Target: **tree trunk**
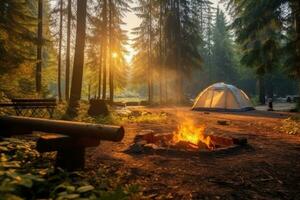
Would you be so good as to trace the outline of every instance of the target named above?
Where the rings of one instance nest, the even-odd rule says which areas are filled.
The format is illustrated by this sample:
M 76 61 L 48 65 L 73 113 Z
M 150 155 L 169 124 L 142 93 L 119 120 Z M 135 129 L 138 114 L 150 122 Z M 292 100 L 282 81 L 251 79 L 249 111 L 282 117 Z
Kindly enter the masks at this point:
M 181 104 L 183 101 L 183 75 L 181 57 L 181 31 L 180 12 L 180 4 L 179 0 L 177 0 L 175 1 L 176 17 L 176 25 L 175 42 L 177 43 L 176 48 L 176 57 L 175 55 L 176 63 L 176 86 L 178 94 L 177 99 L 177 103 Z
M 163 13 L 161 12 L 163 12 L 162 5 L 163 7 L 162 2 L 163 4 L 162 0 L 160 3 L 159 24 L 159 66 L 160 64 L 159 69 L 160 69 L 159 72 L 159 88 L 160 100 L 160 104 L 164 103 L 162 102 L 163 96 L 163 87 L 162 83 L 163 75 L 163 70 L 162 53 L 163 53 L 162 46 L 162 17 Z
M 37 41 L 38 39 L 37 46 L 37 56 L 36 73 L 36 91 L 40 96 L 42 85 L 42 54 L 43 36 L 43 0 L 39 0 L 38 3 L 38 32 Z
M 112 11 L 113 13 L 113 5 L 112 0 L 109 0 L 109 98 L 110 102 L 113 102 L 114 100 L 114 84 L 113 80 L 114 72 L 114 67 L 116 66 L 112 66 L 116 63 L 112 61 L 113 48 L 112 39 L 113 32 L 112 28 L 113 18 Z
M 72 81 L 71 88 L 71 93 L 70 97 L 69 108 L 70 114 L 75 114 L 77 113 L 71 111 L 75 111 L 74 108 L 78 106 L 79 101 L 81 98 L 82 83 L 83 73 L 84 57 L 84 53 L 86 34 L 86 14 L 87 0 L 77 0 L 77 20 L 76 41 L 75 50 Z
M 91 98 L 91 81 L 88 85 L 88 100 L 92 99 Z
M 103 52 L 103 48 L 101 44 L 100 55 L 100 61 L 98 69 L 98 92 L 97 99 L 100 99 L 101 97 L 101 92 L 102 76 L 102 62 Z
M 103 44 L 102 42 L 103 48 L 103 78 L 102 95 L 102 99 L 105 100 L 106 98 L 107 79 L 107 0 L 103 0 L 103 34 Z
M 151 105 L 153 102 L 153 82 L 152 78 L 153 74 L 152 69 L 152 0 L 149 0 L 149 34 L 149 38 L 148 61 L 148 101 Z
M 168 88 L 167 71 L 167 59 L 164 59 L 164 69 L 163 73 L 164 83 L 165 103 L 167 104 L 168 102 Z M 168 41 L 167 33 L 165 29 L 164 31 L 164 57 L 167 57 Z M 165 4 L 164 11 L 164 15 L 166 18 L 168 11 L 168 4 Z
M 68 9 L 68 13 L 67 30 L 67 41 L 66 58 L 66 63 L 65 80 L 65 98 L 68 102 L 69 98 L 70 92 L 69 93 L 70 83 L 70 54 L 71 36 L 71 29 L 72 11 L 72 0 L 68 0 L 67 11 Z
M 295 66 L 297 70 L 298 80 L 300 80 L 300 2 L 298 1 L 296 1 L 295 4 L 295 18 L 296 40 L 296 65 L 298 66 Z M 298 92 L 300 96 L 300 81 L 299 83 L 299 90 Z M 298 109 L 300 109 L 300 102 L 298 102 Z
M 267 95 L 268 99 L 273 99 L 274 95 L 274 91 L 273 78 L 272 74 L 269 74 L 267 78 L 268 80 L 266 86 L 267 84 Z
M 296 69 L 298 69 L 298 75 L 300 78 L 300 3 L 299 1 L 295 1 L 295 10 L 294 8 L 295 22 L 296 38 L 296 59 L 297 57 L 296 65 L 297 63 Z
M 57 83 L 58 87 L 58 98 L 60 102 L 62 100 L 61 89 L 61 71 L 62 49 L 62 37 L 63 31 L 62 33 L 63 25 L 63 0 L 60 0 L 60 17 L 59 34 L 59 46 L 58 63 L 58 85 Z
M 258 84 L 259 100 L 260 104 L 265 105 L 266 101 L 265 103 L 265 86 L 263 74 L 262 76 L 261 74 L 258 78 Z

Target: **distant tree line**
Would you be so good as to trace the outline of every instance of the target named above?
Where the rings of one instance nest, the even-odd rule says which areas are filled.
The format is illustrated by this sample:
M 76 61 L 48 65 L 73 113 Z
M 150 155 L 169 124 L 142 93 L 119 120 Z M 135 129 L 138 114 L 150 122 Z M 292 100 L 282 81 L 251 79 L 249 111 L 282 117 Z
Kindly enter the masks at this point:
M 147 94 L 149 102 L 170 102 L 176 98 L 193 97 L 202 89 L 215 82 L 225 82 L 235 84 L 254 96 L 258 94 L 261 103 L 265 103 L 265 95 L 272 98 L 274 94 L 281 95 L 296 93 L 296 83 L 290 75 L 297 77 L 296 54 L 296 19 L 299 12 L 296 1 L 233 1 L 228 0 L 223 2 L 228 8 L 231 23 L 227 22 L 224 12 L 218 8 L 214 8 L 212 2 L 208 1 L 166 0 L 139 0 L 139 6 L 134 10 L 142 20 L 141 25 L 134 30 L 136 37 L 134 46 L 137 51 L 133 64 L 133 77 L 136 87 L 143 91 L 148 90 Z M 147 86 L 144 82 L 147 77 Z
M 273 88 L 276 78 L 276 73 L 280 71 L 299 81 L 300 75 L 300 2 L 296 0 L 253 1 L 240 0 L 226 0 L 227 4 L 233 19 L 232 27 L 235 33 L 236 41 L 239 45 L 242 52 L 241 55 L 241 63 L 246 66 L 253 68 L 257 77 L 259 86 L 259 98 L 261 103 L 265 103 L 266 87 L 268 85 L 268 96 L 273 98 Z

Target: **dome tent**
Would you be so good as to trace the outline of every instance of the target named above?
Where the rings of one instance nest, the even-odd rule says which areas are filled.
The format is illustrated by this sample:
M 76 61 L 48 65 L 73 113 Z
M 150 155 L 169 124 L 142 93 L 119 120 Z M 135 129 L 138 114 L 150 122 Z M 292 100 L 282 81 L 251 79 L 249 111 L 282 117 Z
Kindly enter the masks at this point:
M 195 110 L 206 110 L 227 111 L 243 111 L 254 110 L 254 109 L 249 98 L 243 91 L 232 85 L 227 84 L 223 83 L 217 83 L 210 86 L 201 92 L 198 96 L 195 101 L 192 109 Z

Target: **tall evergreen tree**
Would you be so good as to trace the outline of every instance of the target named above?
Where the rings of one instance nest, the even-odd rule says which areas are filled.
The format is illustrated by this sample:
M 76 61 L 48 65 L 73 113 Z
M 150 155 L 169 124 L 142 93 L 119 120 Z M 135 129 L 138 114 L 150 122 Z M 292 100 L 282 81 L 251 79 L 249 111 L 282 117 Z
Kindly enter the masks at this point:
M 70 85 L 70 69 L 71 63 L 70 59 L 71 55 L 70 51 L 71 43 L 71 31 L 72 13 L 72 0 L 68 0 L 67 9 L 67 29 L 66 52 L 66 61 L 65 78 L 65 98 L 68 102 L 70 93 L 69 91 Z
M 9 95 L 16 97 L 28 96 L 30 95 L 35 96 L 36 87 L 36 74 L 37 54 L 36 55 L 38 41 L 37 37 L 38 19 L 38 1 L 18 1 L 12 0 L 6 1 L 0 1 L 0 13 L 1 17 L 0 22 L 0 63 L 1 67 L 0 72 L 0 89 Z M 44 21 L 44 39 L 42 42 L 45 47 L 41 56 L 44 61 L 44 68 L 49 74 L 47 77 L 43 76 L 43 87 L 48 83 L 55 81 L 54 71 L 55 63 L 54 57 L 56 54 L 53 49 L 49 32 L 49 22 L 47 18 Z M 44 8 L 44 14 L 46 17 L 49 10 L 50 9 L 46 1 Z M 44 87 L 43 94 L 46 94 L 49 88 Z
M 264 76 L 266 73 L 271 72 L 278 66 L 280 50 L 280 41 L 282 33 L 281 29 L 282 25 L 280 10 L 278 9 L 274 9 L 273 5 L 266 1 L 253 2 L 251 1 L 237 1 L 232 3 L 235 10 L 235 18 L 232 26 L 235 30 L 237 41 L 242 47 L 243 52 L 242 63 L 255 69 L 258 77 L 259 93 L 260 103 L 265 104 L 265 91 Z M 260 17 L 258 21 L 253 17 L 260 13 Z
M 74 59 L 74 63 L 72 81 L 70 98 L 69 107 L 69 111 L 72 115 L 74 112 L 74 108 L 78 106 L 78 102 L 81 98 L 82 82 L 83 75 L 84 57 L 85 42 L 86 36 L 86 22 L 87 4 L 87 0 L 77 0 L 77 22 L 76 39 L 76 43 Z
M 148 80 L 148 100 L 153 100 L 152 95 L 156 94 L 152 87 L 154 88 L 159 87 L 161 89 L 159 81 L 150 81 L 166 77 L 164 90 L 167 91 L 166 85 L 172 85 L 177 93 L 173 97 L 178 103 L 183 100 L 184 82 L 190 73 L 192 68 L 201 66 L 201 58 L 198 46 L 201 41 L 201 38 L 199 32 L 199 21 L 192 18 L 193 14 L 195 11 L 191 1 L 186 0 L 184 1 L 175 0 L 167 1 L 151 1 L 140 0 L 139 5 L 135 10 L 137 14 L 142 20 L 142 24 L 133 31 L 137 36 L 135 39 L 134 47 L 137 51 L 137 55 L 134 59 L 134 71 L 135 81 L 138 82 L 147 74 Z M 164 71 L 169 72 L 170 76 L 160 76 L 161 60 L 160 62 L 161 57 L 164 57 L 163 63 Z M 160 15 L 163 11 L 163 17 Z M 161 95 L 162 91 L 159 92 Z
M 106 99 L 107 78 L 108 78 L 109 96 L 110 101 L 114 100 L 114 95 L 116 90 L 125 87 L 126 77 L 128 75 L 126 62 L 125 61 L 125 57 L 126 53 L 125 46 L 127 39 L 126 34 L 121 26 L 124 22 L 122 21 L 124 14 L 129 11 L 129 7 L 128 3 L 122 0 L 116 0 L 112 1 L 97 1 L 93 6 L 93 11 L 95 12 L 89 14 L 90 23 L 89 26 L 90 31 L 89 34 L 89 41 L 88 62 L 89 68 L 98 71 L 98 76 L 92 76 L 93 82 L 103 83 L 98 85 L 98 93 L 102 92 L 102 98 Z
M 60 0 L 60 7 L 59 11 L 60 15 L 59 30 L 59 43 L 58 52 L 59 50 L 58 57 L 58 67 L 57 72 L 58 70 L 58 76 L 57 80 L 58 84 L 57 83 L 58 91 L 58 97 L 60 102 L 62 100 L 61 87 L 61 80 L 62 62 L 62 49 L 63 31 L 63 0 Z
M 37 39 L 37 55 L 36 74 L 36 91 L 39 95 L 40 94 L 42 87 L 42 54 L 43 36 L 43 9 L 44 7 L 43 0 L 38 0 L 38 16 L 37 21 L 38 19 Z
M 213 78 L 214 82 L 226 82 L 233 83 L 233 82 L 237 77 L 233 74 L 235 74 L 234 67 L 235 64 L 233 58 L 234 58 L 233 53 L 233 47 L 229 32 L 224 13 L 221 10 L 217 9 L 217 11 L 213 34 L 212 43 L 213 41 L 212 48 L 212 65 L 214 77 Z

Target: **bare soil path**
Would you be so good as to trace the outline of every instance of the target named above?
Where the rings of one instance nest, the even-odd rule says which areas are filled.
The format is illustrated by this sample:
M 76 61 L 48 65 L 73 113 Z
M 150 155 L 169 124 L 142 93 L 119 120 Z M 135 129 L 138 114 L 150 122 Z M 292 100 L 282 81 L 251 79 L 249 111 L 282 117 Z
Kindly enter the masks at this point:
M 97 149 L 93 149 L 89 154 L 87 163 L 88 169 L 100 168 L 104 166 L 111 168 L 111 173 L 122 173 L 123 183 L 136 183 L 140 185 L 145 195 L 148 195 L 149 199 L 300 199 L 300 137 L 286 134 L 279 131 L 279 127 L 286 115 L 281 113 L 270 113 L 259 111 L 244 113 L 213 113 L 193 112 L 186 108 L 133 108 L 139 110 L 151 112 L 168 112 L 167 120 L 160 123 L 134 123 L 124 124 L 126 131 L 126 135 L 122 143 L 103 142 Z M 244 137 L 248 139 L 249 146 L 235 151 L 222 153 L 210 152 L 198 155 L 186 153 L 182 154 L 154 153 L 128 154 L 124 152 L 131 145 L 136 134 L 143 130 L 152 130 L 159 133 L 174 132 L 178 123 L 184 118 L 193 118 L 197 122 L 205 124 L 207 128 L 218 134 L 233 136 Z M 228 126 L 218 125 L 217 120 L 226 120 L 230 122 Z

